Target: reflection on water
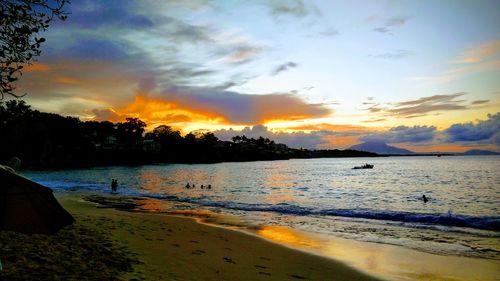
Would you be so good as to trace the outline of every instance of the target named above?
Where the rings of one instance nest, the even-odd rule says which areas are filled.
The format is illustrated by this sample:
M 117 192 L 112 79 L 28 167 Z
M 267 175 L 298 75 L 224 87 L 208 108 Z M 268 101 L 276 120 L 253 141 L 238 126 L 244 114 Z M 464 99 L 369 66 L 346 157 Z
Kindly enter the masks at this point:
M 306 248 L 315 249 L 319 248 L 320 243 L 317 240 L 309 238 L 310 237 L 306 235 L 292 230 L 293 229 L 277 226 L 263 226 L 257 230 L 256 234 L 265 238 L 281 244 L 283 244 L 300 248 Z
M 297 231 L 290 228 L 277 226 L 266 226 L 256 231 L 256 234 L 271 241 L 336 259 L 348 264 L 367 273 L 392 280 L 439 280 L 446 281 L 453 280 L 458 281 L 481 280 L 497 280 L 500 273 L 500 262 L 491 260 L 485 260 L 461 257 L 440 256 L 394 246 L 372 243 L 365 243 L 347 239 L 328 237 Z
M 287 161 L 271 161 L 190 165 L 177 164 L 128 167 L 111 167 L 63 171 L 25 171 L 26 176 L 52 188 L 71 190 L 76 189 L 110 193 L 109 180 L 116 177 L 119 181 L 118 193 L 148 198 L 144 209 L 190 215 L 205 211 L 207 215 L 223 214 L 224 219 L 210 217 L 214 222 L 226 225 L 249 226 L 257 229 L 262 226 L 260 235 L 284 244 L 294 241 L 298 245 L 316 249 L 315 243 L 306 237 L 297 238 L 295 233 L 285 233 L 280 227 L 320 234 L 332 238 L 339 237 L 388 244 L 394 244 L 436 254 L 465 256 L 500 260 L 500 157 L 411 157 L 320 159 L 298 159 Z M 369 270 L 379 270 L 386 254 L 381 247 L 368 256 L 366 248 L 358 259 L 351 257 L 348 248 L 331 244 L 332 239 L 329 243 L 319 243 L 324 255 L 341 257 Z M 350 168 L 369 162 L 376 166 L 371 170 L 354 170 Z M 186 183 L 195 184 L 195 189 L 185 189 Z M 201 189 L 200 185 L 213 185 L 211 190 Z M 423 193 L 429 198 L 428 204 L 421 201 Z M 389 268 L 388 262 L 384 262 L 384 267 Z

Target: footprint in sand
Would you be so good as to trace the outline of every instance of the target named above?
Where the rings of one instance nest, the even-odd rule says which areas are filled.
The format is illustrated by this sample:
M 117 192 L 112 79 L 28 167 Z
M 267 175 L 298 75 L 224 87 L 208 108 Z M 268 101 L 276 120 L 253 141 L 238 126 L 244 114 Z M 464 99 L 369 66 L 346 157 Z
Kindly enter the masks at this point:
M 236 262 L 234 262 L 231 258 L 227 257 L 223 257 L 224 260 L 229 263 L 236 264 Z
M 263 269 L 267 269 L 267 267 L 266 266 L 258 265 L 254 265 L 255 267 Z
M 258 272 L 258 274 L 262 275 L 271 276 L 271 274 L 266 272 Z
M 306 279 L 305 277 L 297 275 L 290 275 L 289 273 L 289 276 L 294 278 L 303 280 Z
M 259 259 L 266 260 L 266 261 L 270 261 L 272 259 L 265 257 L 259 257 Z
M 180 245 L 178 244 L 170 244 L 175 247 L 180 247 Z
M 190 240 L 191 243 L 200 243 L 198 241 L 194 240 Z

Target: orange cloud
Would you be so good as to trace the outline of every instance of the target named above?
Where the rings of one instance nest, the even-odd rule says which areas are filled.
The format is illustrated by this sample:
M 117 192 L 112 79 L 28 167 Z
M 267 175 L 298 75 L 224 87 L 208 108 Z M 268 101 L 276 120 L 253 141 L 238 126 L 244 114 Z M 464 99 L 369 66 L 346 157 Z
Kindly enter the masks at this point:
M 458 63 L 463 64 L 480 62 L 491 56 L 495 55 L 500 52 L 500 40 L 495 40 L 493 41 L 487 42 L 477 46 L 462 53 L 460 57 L 456 60 L 452 61 L 452 63 Z
M 151 129 L 161 124 L 169 124 L 181 127 L 189 122 L 195 122 L 209 124 L 223 124 L 227 123 L 224 117 L 214 112 L 204 111 L 186 107 L 164 99 L 148 97 L 144 95 L 136 95 L 132 102 L 122 107 L 114 108 L 110 108 L 102 110 L 94 110 L 94 119 L 101 120 L 107 120 L 115 122 L 123 121 L 126 117 L 133 117 L 141 119 L 149 125 L 148 128 Z
M 81 81 L 78 80 L 70 77 L 63 76 L 59 76 L 54 79 L 55 82 L 63 84 L 68 84 L 70 85 L 79 84 Z
M 42 72 L 47 71 L 49 70 L 49 66 L 44 64 L 39 63 L 35 63 L 30 65 L 29 64 L 26 68 L 25 66 L 25 72 Z
M 362 126 L 355 125 L 337 124 L 322 123 L 318 124 L 305 124 L 303 125 L 290 127 L 286 128 L 286 131 L 325 131 L 323 130 L 339 132 L 358 131 L 362 131 L 373 130 L 373 128 L 370 128 Z

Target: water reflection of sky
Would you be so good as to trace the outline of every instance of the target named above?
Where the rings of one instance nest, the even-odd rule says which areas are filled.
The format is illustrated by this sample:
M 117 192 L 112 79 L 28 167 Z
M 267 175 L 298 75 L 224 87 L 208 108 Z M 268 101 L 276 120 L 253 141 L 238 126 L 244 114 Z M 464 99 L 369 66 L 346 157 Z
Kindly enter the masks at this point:
M 336 159 L 322 159 L 233 163 L 225 163 L 206 165 L 156 165 L 132 167 L 116 167 L 66 171 L 40 172 L 26 172 L 27 176 L 53 187 L 83 187 L 90 186 L 95 189 L 108 190 L 111 178 L 118 178 L 120 192 L 135 192 L 160 195 L 173 195 L 183 198 L 202 198 L 207 200 L 228 202 L 278 204 L 282 203 L 316 209 L 361 209 L 398 211 L 428 213 L 449 213 L 476 215 L 500 215 L 500 157 L 393 157 L 388 158 L 356 159 L 352 158 Z M 375 164 L 374 170 L 351 170 L 352 167 L 367 162 Z M 425 205 L 420 199 L 423 193 L 431 200 Z M 201 184 L 206 185 L 211 184 L 213 188 L 209 191 L 200 189 Z M 185 183 L 196 184 L 196 189 L 184 189 Z
M 257 230 L 256 234 L 269 240 L 292 247 L 333 258 L 370 274 L 391 280 L 452 280 L 457 281 L 480 280 L 498 280 L 500 261 L 484 260 L 463 257 L 435 255 L 394 246 L 374 243 L 366 243 L 345 239 L 320 236 L 294 230 L 290 228 L 277 226 L 266 226 Z

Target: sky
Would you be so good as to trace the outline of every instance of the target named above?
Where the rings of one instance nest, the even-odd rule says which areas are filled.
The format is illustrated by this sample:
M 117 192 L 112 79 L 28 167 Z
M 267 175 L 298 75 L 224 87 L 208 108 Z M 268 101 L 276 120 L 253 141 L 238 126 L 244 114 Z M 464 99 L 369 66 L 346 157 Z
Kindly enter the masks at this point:
M 340 149 L 365 141 L 379 141 L 420 152 L 478 149 L 500 150 L 500 1 L 424 0 L 420 1 L 250 0 L 238 1 L 234 0 L 73 0 L 67 10 L 71 13 L 65 22 L 54 22 L 44 36 L 47 40 L 37 61 L 26 70 L 18 85 L 17 93 L 29 93 L 24 99 L 36 109 L 92 120 L 122 121 L 128 117 L 137 117 L 149 124 L 148 129 L 167 124 L 186 133 L 193 131 L 212 131 L 223 140 L 242 133 L 250 137 L 265 136 L 293 147 Z

